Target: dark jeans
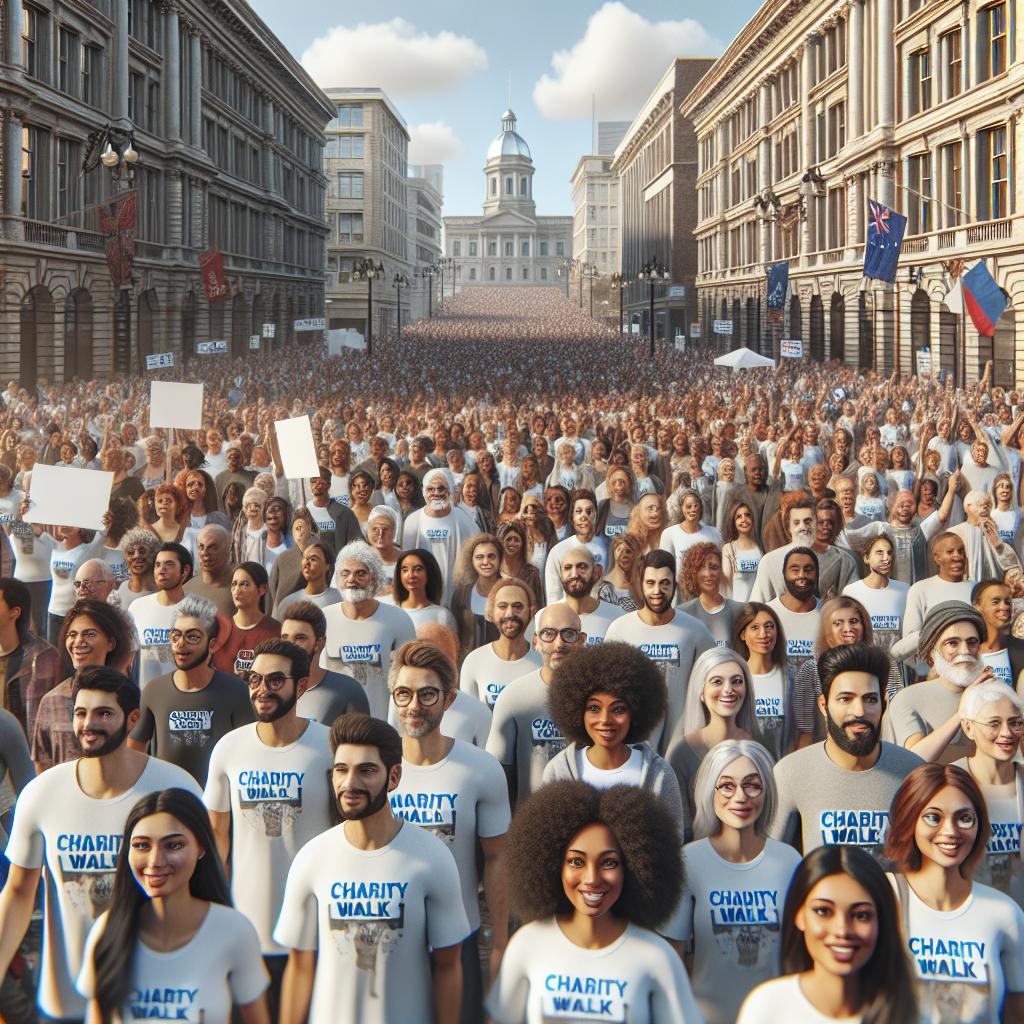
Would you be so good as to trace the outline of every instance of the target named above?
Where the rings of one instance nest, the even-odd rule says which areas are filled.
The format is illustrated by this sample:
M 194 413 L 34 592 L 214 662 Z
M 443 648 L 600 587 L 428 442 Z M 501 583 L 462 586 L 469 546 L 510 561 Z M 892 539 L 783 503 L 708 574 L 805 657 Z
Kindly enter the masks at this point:
M 266 992 L 267 1005 L 271 1022 L 275 1022 L 278 1020 L 283 974 L 289 957 L 285 955 L 265 955 L 263 959 L 270 978 L 270 984 Z
M 45 638 L 47 634 L 48 606 L 53 582 L 49 580 L 26 583 L 31 599 L 31 615 L 34 633 L 41 638 Z
M 461 961 L 463 980 L 460 1024 L 482 1024 L 484 1019 L 483 998 L 484 993 L 483 982 L 483 967 L 480 960 L 479 937 L 479 929 L 463 941 L 461 949 Z

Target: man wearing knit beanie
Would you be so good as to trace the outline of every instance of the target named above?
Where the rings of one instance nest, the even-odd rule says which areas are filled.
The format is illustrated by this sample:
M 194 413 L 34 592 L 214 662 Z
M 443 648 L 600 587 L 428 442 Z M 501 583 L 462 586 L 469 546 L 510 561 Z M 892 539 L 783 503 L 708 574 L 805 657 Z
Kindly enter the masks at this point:
M 919 633 L 918 658 L 930 667 L 929 679 L 904 689 L 892 698 L 883 723 L 883 738 L 911 749 L 925 760 L 948 764 L 973 752 L 973 746 L 960 730 L 960 703 L 965 689 L 994 677 L 992 669 L 984 664 L 980 652 L 980 644 L 985 635 L 984 622 L 979 612 L 971 606 L 957 601 L 945 601 L 934 606 L 926 617 Z

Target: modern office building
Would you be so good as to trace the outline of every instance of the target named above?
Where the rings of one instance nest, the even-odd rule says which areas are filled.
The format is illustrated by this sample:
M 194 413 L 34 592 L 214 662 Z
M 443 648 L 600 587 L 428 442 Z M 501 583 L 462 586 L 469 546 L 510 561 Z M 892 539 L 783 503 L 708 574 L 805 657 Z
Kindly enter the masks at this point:
M 51 0 L 9 0 L 0 6 L 3 42 L 0 51 L 0 233 L 4 248 L 0 285 L 0 377 L 19 379 L 30 388 L 41 377 L 57 381 L 144 369 L 146 355 L 173 351 L 178 359 L 194 358 L 200 340 L 226 340 L 230 351 L 243 356 L 264 322 L 274 322 L 278 340 L 290 335 L 294 319 L 322 315 L 324 274 L 322 130 L 333 111 L 322 91 L 242 0 L 93 0 L 66 4 Z M 113 193 L 135 191 L 134 267 L 122 285 L 113 287 L 99 205 Z M 199 258 L 211 246 L 223 253 L 225 299 L 208 303 L 201 280 Z M 127 235 L 132 203 L 122 201 L 120 227 Z M 126 152 L 139 158 L 134 164 L 118 160 Z M 105 151 L 114 168 L 95 160 Z
M 410 289 L 403 301 L 406 307 L 402 316 L 403 325 L 428 316 L 433 308 L 440 277 L 436 281 L 420 272 L 427 267 L 433 266 L 442 255 L 443 221 L 442 215 L 443 199 L 443 167 L 439 165 L 414 165 L 409 167 L 410 175 L 407 183 L 410 262 L 412 269 L 410 276 Z M 431 287 L 435 288 L 435 296 L 431 296 Z

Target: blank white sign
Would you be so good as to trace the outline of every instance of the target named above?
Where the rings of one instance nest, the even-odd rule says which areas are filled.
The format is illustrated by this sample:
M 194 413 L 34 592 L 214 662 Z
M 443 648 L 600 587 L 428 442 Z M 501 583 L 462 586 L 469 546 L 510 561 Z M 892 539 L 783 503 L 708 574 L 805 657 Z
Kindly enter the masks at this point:
M 114 473 L 87 469 L 51 466 L 37 463 L 31 472 L 30 501 L 25 520 L 31 523 L 72 526 L 87 529 L 101 529 L 103 516 L 108 508 Z
M 319 468 L 308 415 L 274 422 L 285 476 L 290 479 L 312 478 L 319 475 Z
M 199 429 L 202 425 L 203 395 L 203 383 L 183 383 L 159 381 L 151 381 L 151 392 L 150 427 L 155 428 L 159 427 L 192 430 Z

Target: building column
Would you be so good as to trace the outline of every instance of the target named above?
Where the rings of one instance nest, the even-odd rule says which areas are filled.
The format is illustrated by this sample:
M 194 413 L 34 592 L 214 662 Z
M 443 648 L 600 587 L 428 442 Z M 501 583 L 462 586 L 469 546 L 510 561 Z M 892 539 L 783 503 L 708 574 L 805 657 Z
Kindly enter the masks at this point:
M 9 109 L 4 112 L 3 128 L 4 194 L 4 214 L 9 217 L 20 217 L 22 212 L 22 179 L 21 170 L 23 125 L 19 117 Z
M 276 188 L 273 171 L 274 167 L 274 107 L 269 95 L 264 95 L 261 100 L 263 104 L 263 122 L 265 135 L 263 149 L 263 163 L 264 189 L 269 192 L 274 192 Z
M 183 235 L 183 221 L 185 216 L 190 216 L 192 212 L 183 210 L 183 176 L 180 170 L 174 169 L 165 179 L 167 188 L 166 197 L 168 216 L 168 237 L 167 242 L 170 247 L 181 248 Z
M 946 95 L 946 83 L 948 79 L 948 69 L 943 66 L 941 60 L 941 41 L 939 33 L 933 27 L 931 31 L 932 35 L 929 48 L 931 62 L 932 90 L 931 103 L 933 107 L 939 104 Z M 937 320 L 937 314 L 932 319 Z
M 128 118 L 129 65 L 129 0 L 114 0 L 114 40 L 113 89 L 113 106 L 112 113 L 113 119 Z
M 848 95 L 849 135 L 851 139 L 860 138 L 864 133 L 864 0 L 853 0 L 849 15 L 847 41 L 848 57 Z
M 882 203 L 891 208 L 896 208 L 896 197 L 895 193 L 896 181 L 895 169 L 896 164 L 894 159 L 884 159 L 879 161 L 878 165 L 877 185 L 876 196 Z
M 166 133 L 169 140 L 181 141 L 181 66 L 179 17 L 176 3 L 172 2 L 166 5 L 166 18 L 165 25 L 167 46 L 163 68 L 162 83 L 166 104 Z
M 758 116 L 761 133 L 758 160 L 758 190 L 763 193 L 770 185 L 771 140 L 767 128 L 770 117 L 770 94 L 773 81 L 769 78 L 760 84 Z M 768 262 L 769 243 L 768 238 L 769 224 L 766 218 L 761 217 L 758 224 L 758 260 L 762 265 Z
M 190 30 L 189 44 L 190 48 L 190 75 L 189 79 L 190 93 L 190 115 L 191 123 L 190 128 L 191 142 L 194 148 L 202 148 L 202 105 L 201 100 L 202 78 L 202 59 L 201 38 L 197 28 L 193 26 Z
M 802 166 L 805 171 L 814 165 L 814 116 L 810 99 L 816 48 L 819 43 L 818 37 L 810 34 L 805 40 L 802 53 L 801 82 L 801 140 Z M 813 216 L 813 200 L 808 194 L 805 198 L 806 208 L 806 216 L 802 223 L 801 232 L 801 255 L 805 256 L 811 252 L 814 247 Z
M 10 65 L 20 67 L 22 63 L 23 6 L 20 0 L 7 0 L 6 6 L 7 10 L 7 34 L 5 42 L 4 61 Z
M 878 108 L 878 125 L 890 127 L 895 124 L 895 47 L 892 42 L 895 25 L 893 0 L 878 0 L 878 35 L 874 52 L 876 56 L 878 76 L 877 86 Z

